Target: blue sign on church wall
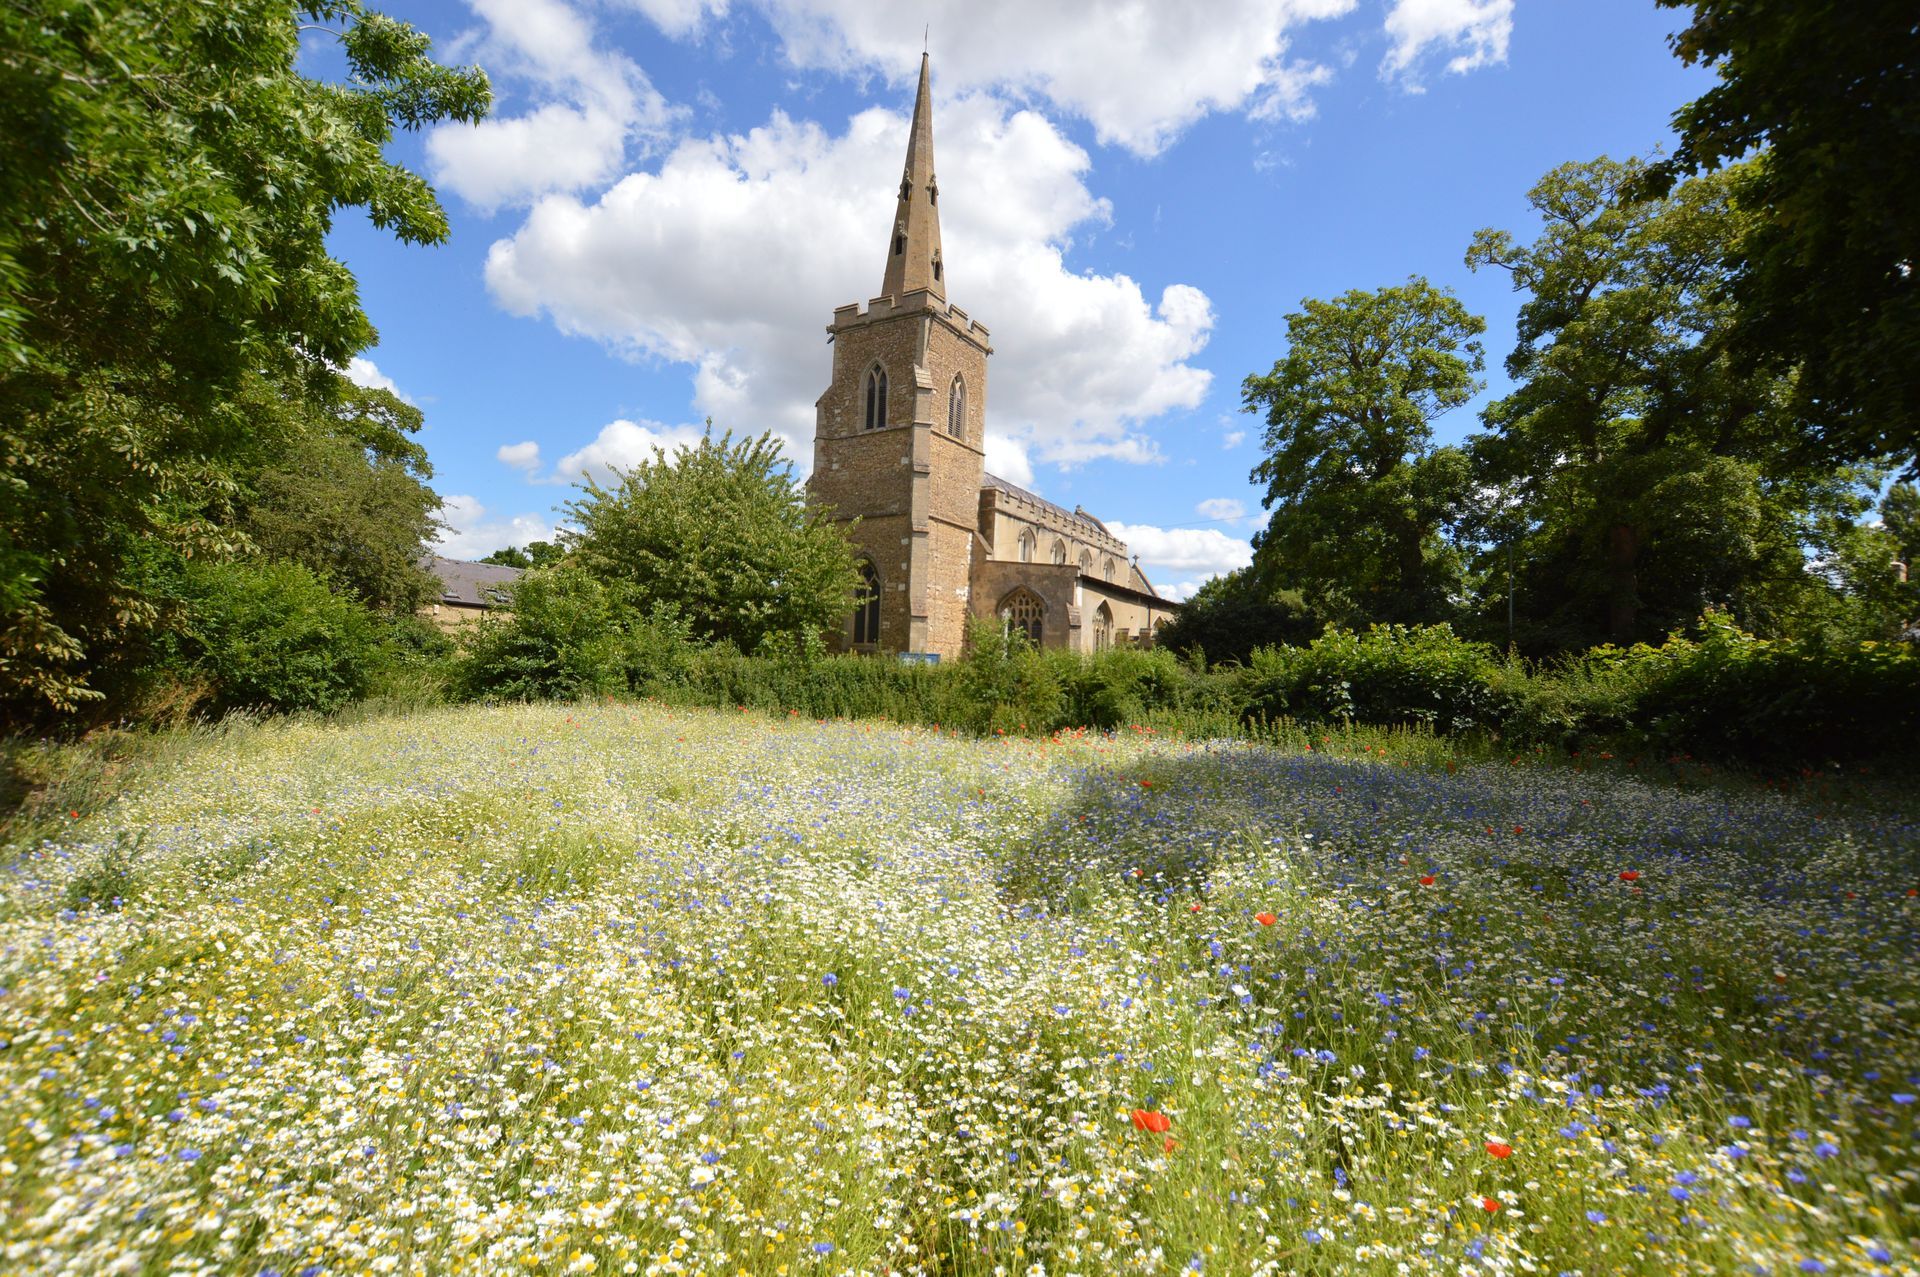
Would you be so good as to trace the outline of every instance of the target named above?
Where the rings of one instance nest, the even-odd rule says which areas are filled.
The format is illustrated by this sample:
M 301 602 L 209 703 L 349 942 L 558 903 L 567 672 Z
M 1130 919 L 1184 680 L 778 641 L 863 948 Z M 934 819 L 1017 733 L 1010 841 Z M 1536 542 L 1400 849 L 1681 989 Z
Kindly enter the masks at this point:
M 902 663 L 915 663 L 931 665 L 937 665 L 940 661 L 940 653 L 910 652 L 900 652 L 898 657 Z

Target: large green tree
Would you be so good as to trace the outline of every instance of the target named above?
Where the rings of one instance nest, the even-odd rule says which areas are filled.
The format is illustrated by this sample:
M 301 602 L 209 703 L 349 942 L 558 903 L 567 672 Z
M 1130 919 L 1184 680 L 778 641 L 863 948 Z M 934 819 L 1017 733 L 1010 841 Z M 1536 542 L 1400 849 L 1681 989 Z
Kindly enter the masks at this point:
M 349 0 L 25 0 L 0 6 L 0 449 L 7 463 L 0 477 L 0 712 L 16 718 L 74 706 L 92 695 L 90 671 L 159 620 L 136 565 L 155 542 L 189 555 L 232 553 L 245 542 L 216 509 L 240 495 L 233 460 L 246 452 L 256 424 L 243 383 L 256 375 L 284 385 L 305 378 L 324 397 L 346 361 L 374 339 L 349 270 L 327 253 L 325 238 L 339 210 L 357 208 L 407 242 L 441 241 L 447 222 L 426 182 L 382 155 L 396 128 L 482 115 L 490 97 L 484 75 L 434 63 L 424 34 Z M 297 72 L 303 34 L 337 40 L 345 74 L 331 82 Z
M 582 484 L 583 496 L 565 507 L 577 527 L 574 560 L 601 581 L 617 583 L 624 600 L 646 613 L 662 607 L 676 612 L 699 638 L 730 642 L 750 653 L 772 641 L 814 647 L 823 631 L 844 621 L 861 581 L 852 544 L 823 508 L 808 505 L 773 435 L 737 441 L 707 432 L 698 443 L 669 452 L 656 446 L 652 457 L 618 473 L 611 489 L 590 478 Z
M 423 424 L 420 410 L 387 390 L 357 386 L 342 377 L 335 380 L 324 397 L 315 397 L 302 385 L 278 388 L 253 382 L 247 399 L 257 455 L 236 473 L 235 523 L 262 555 L 302 564 L 342 592 L 377 611 L 409 614 L 436 595 L 439 585 L 421 566 L 422 548 L 439 527 L 435 515 L 442 501 L 426 484 L 432 473 L 425 450 L 412 436 Z
M 1525 297 L 1517 321 L 1518 344 L 1505 364 L 1517 387 L 1483 413 L 1490 432 L 1472 443 L 1483 488 L 1510 493 L 1517 516 L 1488 524 L 1492 570 L 1517 549 L 1525 645 L 1552 648 L 1654 637 L 1714 606 L 1732 608 L 1757 629 L 1783 628 L 1809 580 L 1805 562 L 1836 518 L 1864 511 L 1861 477 L 1805 462 L 1791 453 L 1797 418 L 1790 376 L 1756 377 L 1728 356 L 1724 261 L 1746 226 L 1733 192 L 1742 174 L 1718 174 L 1685 183 L 1663 198 L 1641 198 L 1644 165 L 1603 159 L 1553 169 L 1528 194 L 1543 226 L 1530 244 L 1497 229 L 1479 232 L 1466 256 L 1470 267 L 1505 269 Z
M 1663 191 L 1679 176 L 1715 169 L 1747 158 L 1737 193 L 1753 217 L 1743 236 L 1728 246 L 1729 295 L 1736 304 L 1732 346 L 1747 368 L 1797 368 L 1793 389 L 1812 451 L 1828 458 L 1862 460 L 1891 456 L 1911 466 L 1920 452 L 1920 159 L 1920 23 L 1911 0 L 1658 0 L 1664 7 L 1692 9 L 1691 21 L 1673 38 L 1673 49 L 1688 63 L 1712 65 L 1720 82 L 1675 114 L 1678 148 L 1648 176 L 1653 189 Z
M 1251 474 L 1264 485 L 1272 519 L 1255 542 L 1260 575 L 1276 587 L 1298 589 L 1314 612 L 1344 623 L 1439 621 L 1449 614 L 1461 580 L 1462 557 L 1444 534 L 1470 501 L 1470 467 L 1462 450 L 1433 442 L 1434 420 L 1465 403 L 1481 388 L 1483 320 L 1467 311 L 1453 294 L 1417 277 L 1400 286 L 1350 292 L 1330 301 L 1307 299 L 1302 311 L 1287 316 L 1288 349 L 1268 374 L 1247 377 L 1243 385 L 1244 409 L 1265 415 L 1265 457 Z

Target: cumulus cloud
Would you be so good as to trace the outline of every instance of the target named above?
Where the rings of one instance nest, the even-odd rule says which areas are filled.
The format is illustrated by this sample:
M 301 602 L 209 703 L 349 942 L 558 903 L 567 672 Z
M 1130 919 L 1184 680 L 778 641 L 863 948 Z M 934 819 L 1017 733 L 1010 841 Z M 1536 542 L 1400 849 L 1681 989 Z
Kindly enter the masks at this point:
M 445 526 L 435 538 L 435 550 L 445 557 L 462 560 L 474 560 L 509 546 L 523 546 L 534 540 L 552 541 L 555 534 L 553 526 L 542 516 L 530 513 L 499 516 L 471 495 L 456 494 L 445 497 L 439 517 Z
M 1209 114 L 1242 112 L 1257 117 L 1311 115 L 1310 90 L 1331 75 L 1323 66 L 1289 56 L 1289 31 L 1307 22 L 1341 16 L 1354 10 L 1357 0 L 1212 0 L 1206 5 L 1177 5 L 1155 0 L 1108 0 L 1095 4 L 1034 0 L 930 0 L 914 5 L 875 4 L 870 0 L 760 0 L 793 64 L 857 74 L 879 73 L 897 84 L 910 83 L 930 24 L 937 73 L 949 90 L 984 88 L 1019 96 L 1038 96 L 1091 123 L 1099 140 L 1145 155 L 1157 154 L 1191 125 Z
M 1211 498 L 1198 502 L 1195 511 L 1205 519 L 1227 521 L 1234 521 L 1243 517 L 1245 513 L 1244 502 L 1231 498 Z
M 1513 0 L 1394 0 L 1384 25 L 1392 44 L 1382 64 L 1382 75 L 1406 77 L 1407 86 L 1418 92 L 1419 85 L 1410 78 L 1417 64 L 1431 47 L 1457 51 L 1445 64 L 1450 73 L 1464 73 L 1492 63 L 1505 62 L 1512 26 Z
M 511 468 L 522 471 L 530 475 L 539 469 L 541 464 L 540 447 L 536 441 L 524 441 L 519 443 L 501 446 L 496 452 L 496 459 Z
M 593 441 L 559 459 L 548 482 L 571 483 L 587 477 L 604 484 L 615 480 L 615 470 L 625 470 L 653 457 L 655 448 L 663 448 L 670 454 L 681 448 L 697 445 L 703 435 L 702 427 L 689 425 L 670 426 L 651 421 L 641 422 L 619 419 L 603 427 Z
M 695 409 L 739 433 L 771 429 L 793 441 L 811 438 L 814 402 L 830 375 L 830 351 L 803 335 L 821 332 L 833 306 L 867 298 L 878 287 L 907 125 L 902 113 L 876 108 L 858 114 L 839 135 L 776 112 L 766 125 L 744 134 L 684 140 L 651 172 L 632 173 L 591 202 L 566 193 L 542 197 L 515 234 L 492 245 L 484 273 L 495 302 L 516 315 L 546 314 L 563 332 L 595 338 L 628 355 L 670 360 L 692 369 Z M 981 93 L 941 103 L 938 123 L 943 237 L 952 298 L 992 329 L 990 415 L 998 456 L 1070 464 L 1098 457 L 1150 462 L 1160 456 L 1140 423 L 1203 399 L 1212 375 L 1188 362 L 1207 344 L 1215 317 L 1207 295 L 1186 284 L 1165 285 L 1153 301 L 1130 276 L 1077 273 L 1066 264 L 1075 231 L 1107 222 L 1110 208 L 1085 186 L 1089 157 L 1043 117 Z
M 1033 489 L 1034 475 L 1026 446 L 1019 441 L 990 432 L 985 441 L 985 470 L 1019 486 Z
M 364 388 L 382 390 L 393 394 L 404 402 L 412 402 L 398 387 L 392 379 L 381 371 L 373 361 L 364 357 L 354 356 L 342 372 L 348 380 Z
M 1243 430 L 1229 430 L 1223 437 L 1222 446 L 1223 450 L 1230 450 L 1237 447 L 1245 440 L 1247 432 Z
M 1108 523 L 1108 528 L 1138 556 L 1150 577 L 1176 583 L 1162 587 L 1171 597 L 1186 598 L 1204 581 L 1252 564 L 1251 544 L 1211 528 L 1163 528 L 1140 524 Z M 1173 589 L 1183 589 L 1186 593 L 1172 594 Z
M 590 23 L 562 0 L 468 0 L 487 25 L 461 42 L 460 53 L 481 58 L 500 86 L 528 100 L 520 114 L 497 114 L 474 124 L 445 123 L 426 135 L 427 160 L 435 181 L 483 210 L 521 202 L 553 190 L 576 190 L 605 183 L 620 171 L 631 140 L 659 139 L 676 114 L 634 61 L 603 46 Z

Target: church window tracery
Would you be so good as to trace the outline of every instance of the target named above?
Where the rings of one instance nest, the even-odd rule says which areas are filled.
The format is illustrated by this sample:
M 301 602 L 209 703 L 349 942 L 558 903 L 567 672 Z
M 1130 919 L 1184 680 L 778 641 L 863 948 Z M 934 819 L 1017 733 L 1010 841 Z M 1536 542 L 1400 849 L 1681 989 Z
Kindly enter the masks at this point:
M 1010 629 L 1023 632 L 1035 647 L 1041 646 L 1043 632 L 1044 604 L 1038 596 L 1023 586 L 1011 592 L 1000 602 L 999 613 Z
M 883 368 L 877 365 L 869 372 L 866 382 L 864 428 L 871 431 L 886 426 L 888 382 L 887 375 Z
M 853 615 L 853 642 L 856 646 L 878 644 L 880 637 L 880 612 L 881 584 L 878 572 L 871 560 L 862 560 L 860 564 L 863 592 Z
M 951 436 L 963 437 L 965 432 L 966 412 L 966 391 L 963 378 L 956 374 L 950 386 L 948 431 Z
M 1102 602 L 1096 610 L 1094 620 L 1094 650 L 1103 652 L 1112 646 L 1114 616 L 1108 603 Z
M 1033 563 L 1037 544 L 1037 536 L 1030 528 L 1021 533 L 1018 542 L 1019 558 L 1021 562 Z

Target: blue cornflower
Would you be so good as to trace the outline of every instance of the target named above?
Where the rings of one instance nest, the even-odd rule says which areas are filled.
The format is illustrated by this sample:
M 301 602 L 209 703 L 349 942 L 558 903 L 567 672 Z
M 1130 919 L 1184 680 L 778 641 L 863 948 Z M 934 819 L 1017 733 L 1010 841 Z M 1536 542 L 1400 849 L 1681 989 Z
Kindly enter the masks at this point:
M 1733 1116 L 1728 1119 L 1728 1126 L 1738 1129 L 1746 1129 L 1752 1126 L 1751 1120 L 1743 1116 Z
M 834 1245 L 830 1242 L 822 1241 L 813 1243 L 812 1248 L 813 1253 L 823 1256 L 829 1254 L 834 1250 Z
M 1587 1222 L 1597 1225 L 1606 1223 L 1608 1218 L 1604 1212 L 1597 1210 L 1590 1210 L 1586 1212 Z
M 1823 1141 L 1815 1145 L 1814 1151 L 1820 1158 L 1831 1158 L 1837 1156 L 1840 1151 L 1838 1146 L 1828 1141 Z
M 821 977 L 823 985 L 829 988 L 836 987 L 839 982 L 836 973 L 828 972 Z

